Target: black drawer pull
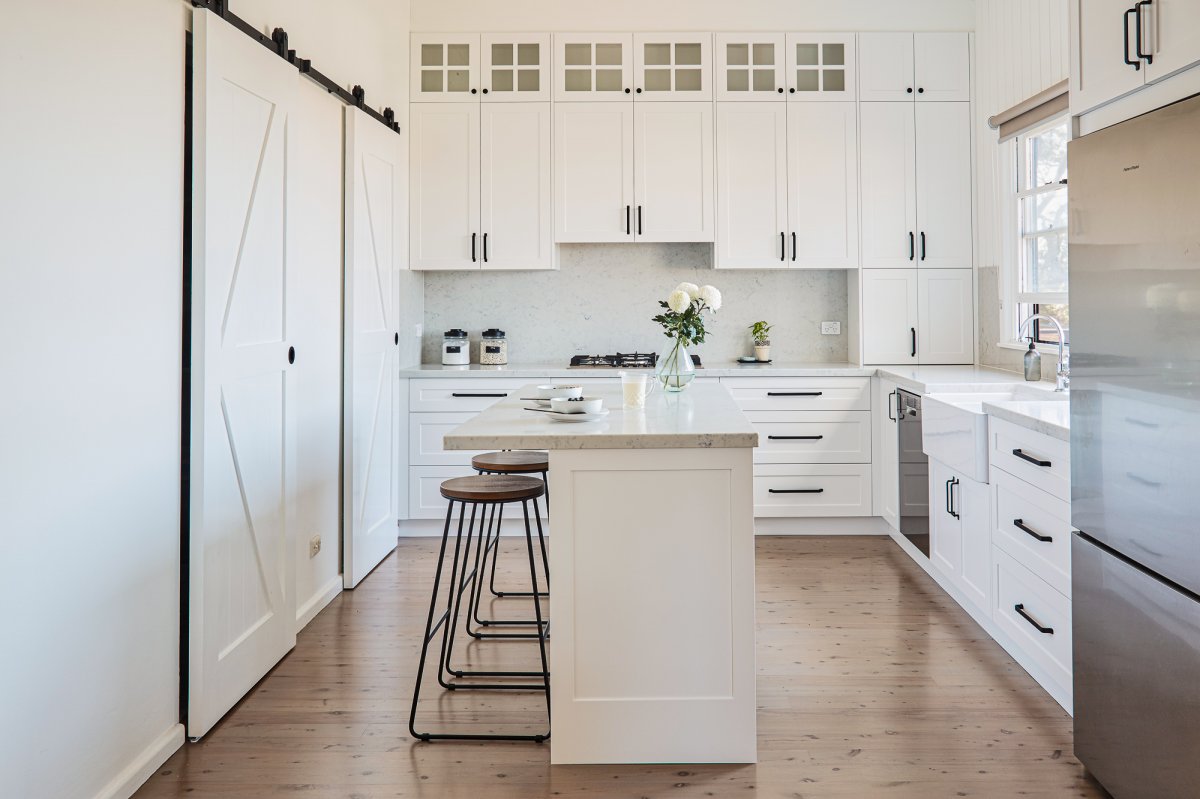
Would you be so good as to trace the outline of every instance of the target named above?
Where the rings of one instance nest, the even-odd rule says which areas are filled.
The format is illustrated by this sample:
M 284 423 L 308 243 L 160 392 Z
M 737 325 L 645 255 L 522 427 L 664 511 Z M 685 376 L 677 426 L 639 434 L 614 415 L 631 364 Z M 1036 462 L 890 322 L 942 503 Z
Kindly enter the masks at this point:
M 767 435 L 768 440 L 821 440 L 825 437 L 822 435 L 796 435 L 792 436 L 786 435 Z
M 1029 614 L 1025 610 L 1023 604 L 1019 603 L 1014 605 L 1014 609 L 1017 613 L 1042 634 L 1054 635 L 1054 628 L 1043 626 Z
M 822 396 L 824 392 L 820 391 L 783 392 L 776 392 L 768 391 L 766 395 L 770 397 L 783 396 Z
M 1047 468 L 1052 466 L 1051 461 L 1038 459 L 1027 454 L 1026 455 L 1021 448 L 1011 450 L 1013 455 L 1023 460 L 1038 466 Z
M 807 489 L 772 489 L 768 489 L 768 492 L 774 494 L 817 494 L 825 492 L 823 488 Z
M 1017 528 L 1021 530 L 1040 542 L 1044 542 L 1048 543 L 1053 541 L 1053 537 L 1040 534 L 1023 523 L 1023 519 L 1013 519 L 1013 525 Z
M 503 398 L 509 395 L 506 393 L 453 393 L 450 395 L 454 398 Z

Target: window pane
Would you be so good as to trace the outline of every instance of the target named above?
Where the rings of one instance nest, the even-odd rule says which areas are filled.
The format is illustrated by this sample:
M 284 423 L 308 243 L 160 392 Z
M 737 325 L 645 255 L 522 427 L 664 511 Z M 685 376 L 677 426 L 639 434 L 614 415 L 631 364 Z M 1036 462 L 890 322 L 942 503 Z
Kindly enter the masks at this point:
M 701 45 L 698 43 L 677 43 L 675 46 L 675 65 L 701 65 Z
M 493 66 L 508 66 L 513 64 L 513 55 L 514 49 L 512 44 L 504 44 L 494 43 L 491 48 L 492 53 L 491 58 Z
M 646 43 L 644 46 L 644 63 L 647 65 L 669 65 L 671 62 L 671 45 L 667 43 Z
M 540 62 L 540 45 L 537 43 L 524 43 L 518 45 L 518 64 L 524 66 L 538 65 Z
M 1029 172 L 1027 179 L 1031 181 L 1030 188 L 1059 182 L 1067 178 L 1067 143 L 1069 139 L 1068 125 L 1064 122 L 1027 139 L 1027 153 Z
M 822 49 L 824 65 L 845 65 L 844 44 L 838 43 L 828 43 L 823 45 Z
M 775 64 L 775 56 L 774 45 L 770 43 L 753 44 L 753 56 L 755 65 L 771 65 Z
M 727 44 L 727 49 L 726 60 L 728 65 L 748 65 L 748 53 L 749 49 L 747 44 L 731 44 Z
M 819 62 L 819 46 L 815 43 L 796 43 L 796 65 L 817 65 Z
M 1067 291 L 1067 236 L 1065 230 L 1060 232 L 1036 235 L 1025 239 L 1025 253 L 1026 273 L 1023 277 L 1021 291 L 1033 293 L 1058 293 Z
M 1069 315 L 1068 304 L 1039 304 L 1033 306 L 1034 312 L 1050 316 L 1058 320 L 1063 327 L 1066 334 L 1066 343 L 1070 344 L 1069 325 Z M 1057 344 L 1059 338 L 1057 328 L 1051 323 L 1038 320 L 1036 342 L 1041 343 Z M 1050 373 L 1053 374 L 1054 365 L 1052 364 Z M 1043 364 L 1043 374 L 1045 375 L 1045 364 Z

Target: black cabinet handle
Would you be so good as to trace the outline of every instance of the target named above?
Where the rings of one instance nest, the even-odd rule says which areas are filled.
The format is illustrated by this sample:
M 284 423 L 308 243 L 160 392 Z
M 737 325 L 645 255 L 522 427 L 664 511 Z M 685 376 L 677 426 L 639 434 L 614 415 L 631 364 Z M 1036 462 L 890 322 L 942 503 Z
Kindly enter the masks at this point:
M 896 407 L 898 398 L 898 390 L 894 390 L 889 394 L 888 407 L 888 418 L 895 423 L 899 420 L 893 415 L 893 411 Z
M 908 87 L 906 90 L 906 93 L 912 94 L 914 90 L 913 89 L 912 87 Z
M 781 87 L 780 86 L 777 90 L 778 93 L 783 93 L 784 91 L 785 90 Z
M 915 260 L 915 237 L 913 232 L 909 232 L 908 236 L 909 236 L 910 253 L 909 260 L 911 261 Z
M 1014 605 L 1014 610 L 1031 625 L 1041 633 L 1050 635 L 1054 634 L 1054 628 L 1043 626 L 1033 617 L 1025 611 L 1023 604 L 1019 603 Z
M 768 489 L 768 492 L 774 494 L 817 494 L 825 492 L 823 488 L 816 488 L 814 489 Z
M 960 514 L 956 511 L 954 506 L 953 489 L 955 485 L 959 484 L 959 480 L 956 477 L 946 481 L 946 509 L 949 515 L 957 519 L 961 518 Z
M 923 87 L 919 87 L 917 90 L 918 94 L 923 94 L 925 91 Z
M 471 94 L 475 94 L 477 93 L 477 89 L 472 88 L 471 90 Z
M 635 92 L 639 94 L 643 92 L 643 89 L 641 88 L 637 88 Z
M 483 261 L 486 263 L 488 260 L 488 233 L 485 232 L 483 235 L 482 247 L 483 253 Z
M 783 232 L 780 233 L 781 239 L 781 256 L 780 260 L 785 262 L 786 258 L 786 234 Z
M 1129 46 L 1130 28 L 1129 23 L 1130 15 L 1140 15 L 1136 5 L 1126 11 L 1123 18 L 1124 36 L 1124 62 L 1128 65 L 1133 66 L 1135 70 L 1140 70 L 1142 62 L 1131 59 Z
M 1026 455 L 1021 448 L 1011 450 L 1013 455 L 1023 460 L 1043 468 L 1051 467 L 1051 461 L 1038 459 L 1027 454 Z
M 624 91 L 624 93 L 629 94 L 631 90 L 629 88 L 625 88 Z
M 926 259 L 926 235 L 923 230 L 920 234 L 920 245 L 921 251 L 920 260 L 923 261 Z
M 294 364 L 296 355 L 294 346 L 290 346 L 288 350 L 288 364 Z
M 509 395 L 506 393 L 453 393 L 450 395 L 454 398 L 503 398 Z
M 1038 541 L 1048 543 L 1053 541 L 1053 537 L 1040 534 L 1026 525 L 1024 523 L 1022 519 L 1013 519 L 1013 525 Z
M 476 242 L 477 234 L 472 232 L 472 242 L 471 246 L 472 250 L 472 254 L 471 259 L 473 263 L 477 261 L 476 254 Z
M 825 437 L 822 435 L 810 435 L 806 436 L 800 435 L 793 436 L 781 435 L 769 435 L 766 437 L 770 440 L 821 440 Z
M 796 90 L 795 88 L 789 88 L 789 93 L 790 93 L 794 94 Z
M 483 88 L 485 89 L 482 89 L 482 93 L 485 95 L 489 93 L 489 91 L 487 88 Z
M 1142 17 L 1141 8 L 1144 6 L 1153 6 L 1153 0 L 1142 0 L 1135 5 L 1136 15 L 1136 36 L 1137 42 L 1135 50 L 1139 59 L 1144 59 L 1148 65 L 1153 63 L 1153 53 L 1142 53 L 1143 30 L 1142 32 Z
M 631 221 L 631 206 L 627 204 L 626 209 L 626 231 L 627 235 L 632 234 Z
M 399 336 L 397 331 L 394 335 L 394 345 L 398 345 Z
M 791 233 L 792 245 L 792 257 L 791 259 L 794 263 L 797 259 L 797 237 L 794 231 Z
M 639 236 L 643 234 L 642 213 L 643 209 L 642 205 L 637 205 L 637 233 Z
M 910 327 L 911 345 L 911 357 L 917 357 L 917 335 L 915 327 Z
M 823 396 L 823 391 L 779 392 L 767 391 L 767 397 L 786 396 Z

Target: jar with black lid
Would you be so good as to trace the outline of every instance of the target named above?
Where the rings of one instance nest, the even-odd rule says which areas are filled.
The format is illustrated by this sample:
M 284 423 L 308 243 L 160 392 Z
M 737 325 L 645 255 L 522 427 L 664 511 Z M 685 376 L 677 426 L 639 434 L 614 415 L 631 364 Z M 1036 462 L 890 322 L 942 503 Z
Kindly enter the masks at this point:
M 507 343 L 505 331 L 493 328 L 483 331 L 481 338 L 479 363 L 483 365 L 504 365 L 508 363 Z
M 442 365 L 469 365 L 470 361 L 469 341 L 468 334 L 465 330 L 455 328 L 444 332 L 442 354 Z

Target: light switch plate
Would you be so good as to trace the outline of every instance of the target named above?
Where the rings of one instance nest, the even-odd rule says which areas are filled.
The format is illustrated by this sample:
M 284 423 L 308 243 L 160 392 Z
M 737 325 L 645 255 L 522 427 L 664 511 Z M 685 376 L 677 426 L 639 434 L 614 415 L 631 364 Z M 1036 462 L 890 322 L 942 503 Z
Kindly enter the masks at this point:
M 418 323 L 414 325 L 414 336 L 419 339 L 423 337 L 423 323 Z
M 823 321 L 821 324 L 821 335 L 841 335 L 841 325 L 840 321 Z

